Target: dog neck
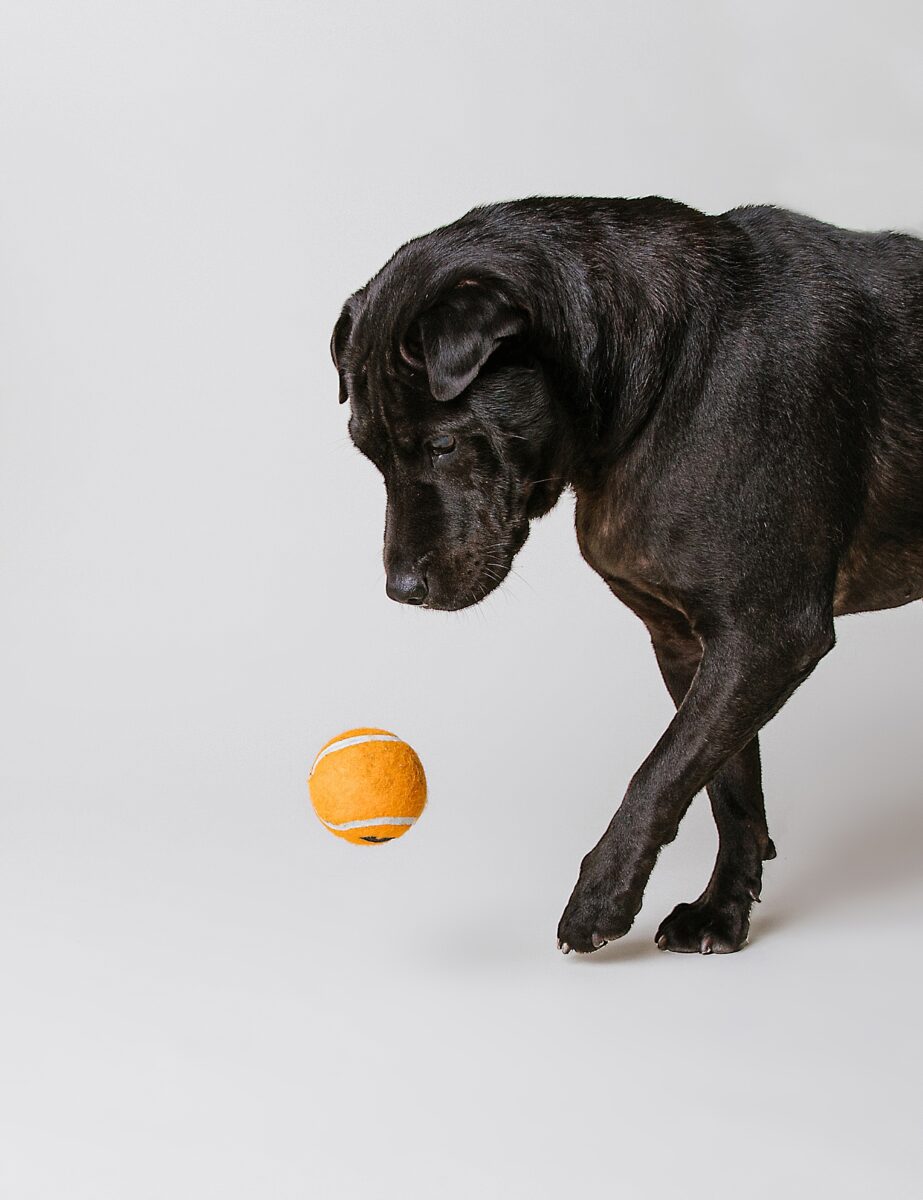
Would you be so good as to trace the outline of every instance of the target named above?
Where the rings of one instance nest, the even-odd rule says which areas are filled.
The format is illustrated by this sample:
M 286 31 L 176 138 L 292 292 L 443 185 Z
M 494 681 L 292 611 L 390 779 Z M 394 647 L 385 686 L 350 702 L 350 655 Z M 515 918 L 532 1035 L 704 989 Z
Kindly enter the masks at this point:
M 721 217 L 711 217 L 670 200 L 600 200 L 588 226 L 586 207 L 572 213 L 566 201 L 528 201 L 502 207 L 503 234 L 518 223 L 516 253 L 507 265 L 501 249 L 493 264 L 532 314 L 534 346 L 547 374 L 565 424 L 570 483 L 590 486 L 620 457 L 654 418 L 680 404 L 694 404 L 701 395 L 721 317 L 751 272 L 749 243 L 740 228 Z

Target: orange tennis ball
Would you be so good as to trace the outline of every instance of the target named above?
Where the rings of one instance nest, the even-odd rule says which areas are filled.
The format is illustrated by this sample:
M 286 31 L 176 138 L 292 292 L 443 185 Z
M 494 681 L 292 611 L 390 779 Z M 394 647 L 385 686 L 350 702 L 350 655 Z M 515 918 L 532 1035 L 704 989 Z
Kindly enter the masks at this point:
M 402 836 L 416 821 L 426 805 L 426 781 L 422 764 L 412 747 L 390 731 L 373 728 L 359 728 L 344 732 L 326 743 L 315 758 L 308 780 L 312 803 L 319 820 L 335 835 L 357 844 L 381 844 Z

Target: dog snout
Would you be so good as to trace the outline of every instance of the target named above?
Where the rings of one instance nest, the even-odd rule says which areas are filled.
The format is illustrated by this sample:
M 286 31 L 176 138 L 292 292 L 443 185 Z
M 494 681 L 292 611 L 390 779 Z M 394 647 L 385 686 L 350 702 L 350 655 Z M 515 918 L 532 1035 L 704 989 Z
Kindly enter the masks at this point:
M 428 593 L 428 585 L 426 576 L 420 567 L 405 567 L 390 569 L 387 575 L 386 590 L 387 596 L 396 602 L 420 605 L 426 600 Z

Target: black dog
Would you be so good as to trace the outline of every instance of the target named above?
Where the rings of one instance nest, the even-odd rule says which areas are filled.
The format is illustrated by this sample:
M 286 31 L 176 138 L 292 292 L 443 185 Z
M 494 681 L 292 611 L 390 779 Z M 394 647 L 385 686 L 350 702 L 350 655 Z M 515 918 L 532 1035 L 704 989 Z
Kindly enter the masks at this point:
M 762 862 L 775 854 L 765 821 L 757 734 L 834 644 L 834 616 L 901 605 L 923 596 L 923 242 L 903 234 L 848 232 L 786 211 L 752 206 L 714 217 L 659 198 L 632 200 L 536 198 L 475 209 L 455 223 L 406 244 L 344 307 L 331 340 L 342 400 L 351 400 L 350 435 L 384 475 L 388 494 L 384 552 L 389 597 L 442 610 L 474 605 L 502 581 L 534 518 L 550 510 L 566 485 L 575 489 L 577 537 L 584 558 L 647 625 L 661 672 L 679 711 L 632 781 L 604 836 L 584 860 L 558 929 L 560 948 L 589 952 L 628 931 L 661 846 L 672 840 L 691 800 L 706 784 L 721 841 L 713 875 L 700 899 L 676 908 L 657 931 L 663 949 L 708 953 L 738 950 L 747 939 L 751 903 L 760 897 Z

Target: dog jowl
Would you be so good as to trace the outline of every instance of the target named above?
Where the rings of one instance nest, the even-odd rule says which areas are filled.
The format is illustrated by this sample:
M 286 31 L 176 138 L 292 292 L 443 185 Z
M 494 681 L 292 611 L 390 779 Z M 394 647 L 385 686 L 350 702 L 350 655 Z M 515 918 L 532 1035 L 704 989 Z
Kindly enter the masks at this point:
M 851 233 L 783 210 L 754 207 L 710 217 L 668 200 L 531 199 L 475 209 L 455 223 L 406 244 L 343 308 L 330 342 L 352 440 L 383 474 L 387 491 L 384 553 L 389 597 L 441 610 L 474 605 L 502 582 L 534 519 L 550 510 L 566 486 L 575 492 L 577 540 L 585 560 L 648 627 L 657 663 L 678 712 L 635 774 L 606 832 L 585 858 L 557 931 L 560 949 L 590 952 L 629 930 L 660 848 L 672 839 L 694 794 L 706 786 L 720 839 L 716 865 L 702 896 L 673 910 L 656 933 L 662 949 L 707 953 L 737 950 L 747 940 L 751 905 L 760 896 L 763 862 L 775 855 L 764 812 L 757 733 L 834 645 L 834 617 L 923 598 L 923 242 L 907 235 Z

